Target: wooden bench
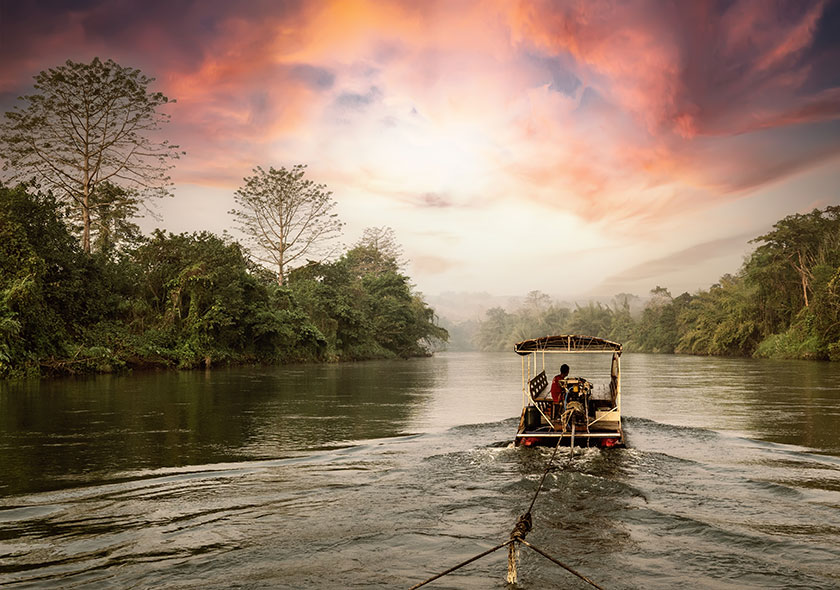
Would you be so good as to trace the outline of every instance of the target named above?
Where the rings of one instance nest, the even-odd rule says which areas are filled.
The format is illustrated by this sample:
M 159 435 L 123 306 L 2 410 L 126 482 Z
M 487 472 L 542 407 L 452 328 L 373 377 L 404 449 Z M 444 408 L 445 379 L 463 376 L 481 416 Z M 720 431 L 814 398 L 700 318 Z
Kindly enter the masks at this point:
M 550 397 L 547 399 L 538 399 L 540 395 L 544 392 L 548 385 L 548 379 L 544 370 L 529 381 L 529 392 L 532 399 L 540 410 L 546 415 L 553 418 L 552 401 Z M 545 423 L 545 421 L 541 418 L 541 422 Z

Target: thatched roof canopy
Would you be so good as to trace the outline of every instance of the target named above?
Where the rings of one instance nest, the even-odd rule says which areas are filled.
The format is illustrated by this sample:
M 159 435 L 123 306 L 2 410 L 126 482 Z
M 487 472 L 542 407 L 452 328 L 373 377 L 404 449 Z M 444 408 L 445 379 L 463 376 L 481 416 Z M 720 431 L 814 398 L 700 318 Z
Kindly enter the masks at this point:
M 535 352 L 570 352 L 574 353 L 585 352 L 616 352 L 621 353 L 622 348 L 621 344 L 600 338 L 581 335 L 557 335 L 522 341 L 516 344 L 514 350 L 517 354 L 524 355 Z

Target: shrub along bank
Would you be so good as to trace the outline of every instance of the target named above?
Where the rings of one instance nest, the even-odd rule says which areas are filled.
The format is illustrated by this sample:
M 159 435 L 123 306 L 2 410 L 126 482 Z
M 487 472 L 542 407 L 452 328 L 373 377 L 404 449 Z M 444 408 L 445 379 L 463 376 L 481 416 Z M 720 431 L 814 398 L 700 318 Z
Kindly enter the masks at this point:
M 334 262 L 309 265 L 294 272 L 281 288 L 273 275 L 251 262 L 240 243 L 208 232 L 175 235 L 157 230 L 151 237 L 135 235 L 129 243 L 110 245 L 91 255 L 83 254 L 59 204 L 51 196 L 23 188 L 0 187 L 0 373 L 1 377 L 119 370 L 134 367 L 168 367 L 189 368 L 234 363 L 274 363 L 355 360 L 425 355 L 436 341 L 446 340 L 448 333 L 437 325 L 435 315 L 388 255 L 368 247 L 353 248 Z

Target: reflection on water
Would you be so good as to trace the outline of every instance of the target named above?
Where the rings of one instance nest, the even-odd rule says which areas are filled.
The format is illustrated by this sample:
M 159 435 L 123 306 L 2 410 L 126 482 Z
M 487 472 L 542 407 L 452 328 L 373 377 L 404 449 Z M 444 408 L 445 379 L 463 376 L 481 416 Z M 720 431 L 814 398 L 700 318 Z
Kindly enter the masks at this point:
M 548 456 L 547 450 L 510 448 L 521 402 L 518 358 L 512 354 L 450 354 L 412 361 L 147 374 L 0 386 L 0 585 L 17 588 L 348 588 L 405 588 L 505 539 L 533 494 Z M 534 512 L 534 530 L 528 538 L 608 588 L 837 588 L 840 583 L 835 547 L 840 546 L 840 367 L 829 364 L 626 354 L 622 360 L 623 408 L 630 449 L 606 451 L 589 449 L 550 473 Z M 505 556 L 500 551 L 430 588 L 504 588 Z M 519 588 L 586 587 L 534 553 L 523 552 Z M 549 374 L 566 361 L 573 373 L 595 379 L 608 368 L 609 357 L 573 356 L 550 360 Z
M 625 355 L 623 359 L 623 387 L 631 394 L 626 397 L 626 408 L 631 414 L 675 424 L 741 433 L 747 436 L 769 441 L 803 446 L 834 455 L 840 454 L 840 363 L 643 355 Z
M 338 365 L 157 373 L 2 385 L 0 399 L 0 495 L 65 487 L 75 482 L 92 481 L 116 471 L 277 457 L 289 452 L 327 447 L 362 439 L 400 435 L 426 396 L 447 373 L 445 365 L 431 372 L 415 361 Z

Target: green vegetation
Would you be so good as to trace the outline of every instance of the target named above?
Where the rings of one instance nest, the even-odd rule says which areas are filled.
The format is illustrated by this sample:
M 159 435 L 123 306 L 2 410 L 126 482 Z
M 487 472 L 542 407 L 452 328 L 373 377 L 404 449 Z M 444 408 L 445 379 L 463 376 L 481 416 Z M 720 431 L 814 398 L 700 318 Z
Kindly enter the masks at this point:
M 6 179 L 31 183 L 0 187 L 0 377 L 116 370 L 150 366 L 190 368 L 225 363 L 353 360 L 424 355 L 449 336 L 402 270 L 401 250 L 390 228 L 368 228 L 360 241 L 334 261 L 334 241 L 343 225 L 332 211 L 335 203 L 326 187 L 305 178 L 305 166 L 257 168 L 233 197 L 240 208 L 231 211 L 253 248 L 253 253 L 232 239 L 208 233 L 143 235 L 132 221 L 147 198 L 169 195 L 171 162 L 183 152 L 156 136 L 169 117 L 159 110 L 172 100 L 147 88 L 155 80 L 134 69 L 96 58 L 89 64 L 69 62 L 35 76 L 35 93 L 21 98 L 25 105 L 6 113 L 0 132 Z M 760 245 L 735 276 L 727 275 L 707 291 L 676 296 L 658 285 L 641 314 L 630 313 L 634 295 L 618 294 L 609 306 L 596 302 L 570 309 L 555 305 L 547 295 L 532 291 L 519 311 L 492 308 L 478 325 L 452 326 L 461 349 L 472 339 L 481 350 L 508 350 L 516 341 L 540 335 L 568 332 L 599 335 L 624 343 L 629 350 L 719 355 L 747 355 L 840 360 L 840 206 L 784 217 L 769 233 L 753 240 Z M 270 271 L 254 262 L 252 256 L 272 266 Z M 320 261 L 301 262 L 318 252 Z
M 277 284 L 276 275 L 254 264 L 239 243 L 207 232 L 175 235 L 158 231 L 146 238 L 131 230 L 106 246 L 86 256 L 55 198 L 20 186 L 12 189 L 0 186 L 0 377 L 118 370 L 133 367 L 205 367 L 222 363 L 273 363 L 423 356 L 436 341 L 448 338 L 445 330 L 436 325 L 434 313 L 413 289 L 393 257 L 370 246 L 356 246 L 333 263 L 313 263 L 293 271 L 283 286 Z
M 594 303 L 572 310 L 554 305 L 548 296 L 537 292 L 531 293 L 519 311 L 510 313 L 500 308 L 490 309 L 478 328 L 475 344 L 482 350 L 509 350 L 516 341 L 542 335 L 571 332 L 601 336 L 621 342 L 630 351 L 840 360 L 840 206 L 831 206 L 826 209 L 788 216 L 776 223 L 772 231 L 755 239 L 758 246 L 736 275 L 724 275 L 716 285 L 692 295 L 684 293 L 674 298 L 667 289 L 656 286 L 641 314 L 631 315 L 628 295 L 617 295 L 610 306 Z
M 135 69 L 94 58 L 89 64 L 70 62 L 35 75 L 34 90 L 0 124 L 0 152 L 7 181 L 28 183 L 11 187 L 0 184 L 0 377 L 118 370 L 133 367 L 207 367 L 220 363 L 272 363 L 422 356 L 449 335 L 400 269 L 400 250 L 390 228 L 369 228 L 361 242 L 334 262 L 324 261 L 339 252 L 332 242 L 343 226 L 332 211 L 335 203 L 326 187 L 304 178 L 305 165 L 255 170 L 233 197 L 240 208 L 231 211 L 253 248 L 253 253 L 232 239 L 205 232 L 175 235 L 159 231 L 144 237 L 133 220 L 148 198 L 169 195 L 171 162 L 184 153 L 157 134 L 170 117 L 160 110 L 173 100 L 147 89 L 153 81 Z M 294 269 L 315 253 L 323 254 L 319 261 Z M 254 263 L 252 256 L 272 265 L 272 272 Z

